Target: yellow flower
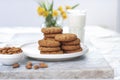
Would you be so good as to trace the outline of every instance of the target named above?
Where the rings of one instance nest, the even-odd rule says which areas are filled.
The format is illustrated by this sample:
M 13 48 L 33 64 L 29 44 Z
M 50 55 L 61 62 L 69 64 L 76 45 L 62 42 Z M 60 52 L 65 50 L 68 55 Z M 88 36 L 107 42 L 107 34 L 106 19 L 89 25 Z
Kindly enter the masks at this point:
M 61 13 L 61 15 L 65 13 L 66 12 L 62 10 Z
M 49 12 L 48 11 L 44 11 L 43 15 L 44 17 L 48 16 Z
M 63 11 L 63 7 L 61 6 L 59 6 L 58 10 L 61 11 Z
M 45 9 L 41 7 L 38 7 L 37 11 L 39 15 L 43 15 L 43 14 L 45 11 Z
M 63 13 L 62 16 L 63 19 L 66 19 L 67 18 L 67 14 L 65 13 Z
M 67 11 L 68 9 L 72 9 L 72 7 L 70 6 L 66 6 Z
M 53 12 L 52 16 L 58 16 L 58 11 L 57 10 L 53 10 Z

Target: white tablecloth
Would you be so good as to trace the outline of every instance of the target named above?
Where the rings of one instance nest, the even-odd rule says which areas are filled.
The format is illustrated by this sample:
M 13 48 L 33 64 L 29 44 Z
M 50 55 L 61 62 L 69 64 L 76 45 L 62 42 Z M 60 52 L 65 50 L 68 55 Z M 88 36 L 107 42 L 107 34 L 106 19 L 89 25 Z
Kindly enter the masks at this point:
M 91 49 L 96 50 L 97 50 L 99 55 L 100 53 L 108 62 L 111 66 L 112 67 L 114 68 L 115 72 L 115 79 L 120 79 L 120 34 L 117 33 L 113 31 L 99 27 L 100 26 L 86 26 L 85 31 L 85 41 L 84 43 L 89 47 L 90 51 Z M 0 46 L 5 46 L 5 44 L 3 43 L 18 44 L 20 45 L 28 42 L 33 42 L 38 41 L 38 40 L 43 38 L 42 33 L 40 31 L 40 27 L 17 27 L 9 28 L 5 27 L 7 28 L 2 27 L 4 28 L 0 28 Z M 64 32 L 68 32 L 67 27 L 64 27 Z M 93 57 L 95 57 L 94 55 Z

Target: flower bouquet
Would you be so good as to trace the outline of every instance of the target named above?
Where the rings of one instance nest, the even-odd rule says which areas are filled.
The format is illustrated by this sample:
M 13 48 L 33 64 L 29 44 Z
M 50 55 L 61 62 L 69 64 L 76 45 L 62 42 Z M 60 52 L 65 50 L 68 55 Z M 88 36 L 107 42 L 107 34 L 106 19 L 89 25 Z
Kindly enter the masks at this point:
M 59 6 L 57 9 L 53 9 L 54 7 L 54 2 L 52 1 L 51 3 L 47 2 L 40 2 L 38 7 L 37 10 L 37 11 L 39 15 L 40 16 L 44 17 L 45 21 L 44 25 L 46 25 L 43 27 L 59 27 L 63 26 L 61 25 L 59 20 L 62 19 L 60 20 L 65 20 L 67 17 L 67 11 L 68 9 L 72 9 L 76 8 L 79 4 L 77 4 L 73 6 L 66 6 L 64 9 L 63 6 Z

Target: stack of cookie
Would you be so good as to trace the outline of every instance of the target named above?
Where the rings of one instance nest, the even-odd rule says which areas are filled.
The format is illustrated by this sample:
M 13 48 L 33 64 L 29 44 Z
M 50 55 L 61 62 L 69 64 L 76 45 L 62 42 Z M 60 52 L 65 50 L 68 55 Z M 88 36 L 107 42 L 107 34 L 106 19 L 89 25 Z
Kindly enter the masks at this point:
M 63 54 L 63 52 L 66 53 L 72 53 L 82 51 L 82 48 L 80 46 L 80 39 L 78 38 L 77 37 L 75 34 L 68 33 L 66 34 L 62 34 L 62 30 L 63 31 L 61 28 L 57 27 L 52 27 L 48 28 L 42 28 L 41 32 L 42 31 L 44 35 L 44 39 L 38 41 L 40 53 L 43 54 Z
M 60 42 L 54 40 L 48 39 L 47 40 L 43 39 L 44 40 L 40 40 L 38 41 L 39 45 L 39 49 L 41 54 L 63 54 L 63 51 L 61 49 L 60 44 L 61 46 Z
M 60 41 L 62 43 L 61 47 L 65 54 L 66 53 L 70 53 L 82 51 L 82 48 L 80 46 L 80 39 L 78 38 L 77 37 L 75 34 L 69 34 L 71 33 L 67 34 L 60 34 L 55 36 L 55 40 L 58 41 Z
M 41 30 L 44 34 L 44 39 L 54 39 L 57 34 L 62 34 L 62 30 L 63 32 L 62 28 L 56 27 L 51 27 L 49 28 L 42 28 L 42 30 Z
M 55 36 L 59 34 L 63 34 L 62 33 L 63 30 L 61 28 L 57 27 L 51 27 L 49 28 L 42 28 L 42 30 L 40 31 L 42 31 L 44 35 L 44 39 L 38 41 L 40 53 L 43 54 L 63 54 L 63 51 L 61 49 L 61 43 L 60 42 L 55 40 Z

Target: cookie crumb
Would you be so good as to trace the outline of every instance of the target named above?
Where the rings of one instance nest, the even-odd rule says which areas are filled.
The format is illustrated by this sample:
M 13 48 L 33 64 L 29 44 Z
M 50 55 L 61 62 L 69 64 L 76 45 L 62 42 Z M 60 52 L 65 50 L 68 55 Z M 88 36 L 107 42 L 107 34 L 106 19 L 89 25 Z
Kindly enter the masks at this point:
M 40 68 L 48 68 L 48 65 L 46 63 L 42 62 L 40 64 Z
M 14 69 L 15 68 L 18 68 L 20 65 L 17 63 L 12 65 Z
M 34 65 L 34 69 L 37 70 L 35 69 L 39 69 L 39 65 Z

